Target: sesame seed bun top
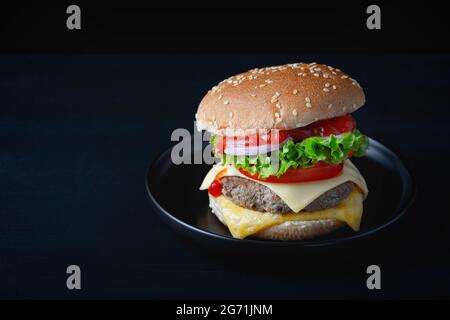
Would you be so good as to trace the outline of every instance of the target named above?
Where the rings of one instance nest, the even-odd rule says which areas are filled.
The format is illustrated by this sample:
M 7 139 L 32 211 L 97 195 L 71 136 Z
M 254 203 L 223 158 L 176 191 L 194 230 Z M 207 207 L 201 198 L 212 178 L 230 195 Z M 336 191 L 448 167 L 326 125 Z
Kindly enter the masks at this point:
M 340 70 L 326 65 L 313 63 L 308 64 L 298 63 L 271 67 L 254 69 L 229 78 L 221 82 L 210 90 L 202 100 L 198 108 L 196 116 L 198 130 L 206 130 L 218 134 L 223 129 L 239 130 L 256 129 L 291 129 L 305 126 L 318 120 L 332 118 L 353 112 L 362 106 L 365 102 L 365 95 L 358 82 Z

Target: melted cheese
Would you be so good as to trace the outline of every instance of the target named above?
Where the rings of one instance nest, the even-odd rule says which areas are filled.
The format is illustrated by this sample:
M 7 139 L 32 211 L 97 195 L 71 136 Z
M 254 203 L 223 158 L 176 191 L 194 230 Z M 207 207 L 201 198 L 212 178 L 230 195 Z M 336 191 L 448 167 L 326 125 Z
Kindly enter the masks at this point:
M 366 182 L 357 169 L 349 160 L 345 160 L 343 169 L 341 174 L 333 178 L 324 180 L 307 182 L 283 184 L 279 183 L 268 183 L 251 179 L 243 175 L 233 166 L 224 166 L 220 164 L 215 165 L 207 174 L 199 190 L 207 190 L 218 173 L 225 169 L 227 170 L 222 172 L 223 176 L 238 176 L 242 178 L 248 179 L 261 184 L 269 188 L 283 200 L 294 212 L 298 213 L 311 203 L 321 195 L 331 189 L 345 182 L 350 181 L 356 184 L 362 191 L 365 199 L 368 193 Z
M 290 221 L 304 221 L 332 219 L 344 222 L 348 225 L 355 231 L 359 231 L 363 208 L 363 195 L 358 191 L 355 188 L 348 197 L 335 207 L 315 212 L 304 212 L 288 214 L 277 214 L 265 212 L 259 212 L 241 207 L 235 204 L 225 196 L 220 196 L 214 199 L 222 209 L 223 218 L 233 237 L 242 239 L 268 227 Z

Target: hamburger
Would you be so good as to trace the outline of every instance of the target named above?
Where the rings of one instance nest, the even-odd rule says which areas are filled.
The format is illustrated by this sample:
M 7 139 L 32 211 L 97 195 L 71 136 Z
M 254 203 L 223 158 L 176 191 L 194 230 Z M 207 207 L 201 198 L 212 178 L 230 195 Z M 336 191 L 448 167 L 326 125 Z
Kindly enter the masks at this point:
M 365 104 L 365 95 L 357 81 L 337 68 L 315 63 L 296 63 L 285 65 L 254 69 L 228 78 L 212 88 L 203 98 L 196 113 L 197 129 L 209 131 L 215 156 L 221 160 L 208 173 L 200 187 L 201 190 L 208 190 L 209 204 L 213 212 L 235 238 L 253 237 L 272 240 L 304 240 L 322 236 L 342 227 L 349 227 L 355 232 L 359 231 L 363 210 L 363 202 L 369 193 L 363 177 L 351 161 L 352 157 L 363 157 L 368 147 L 368 138 L 356 128 L 356 121 L 350 114 Z

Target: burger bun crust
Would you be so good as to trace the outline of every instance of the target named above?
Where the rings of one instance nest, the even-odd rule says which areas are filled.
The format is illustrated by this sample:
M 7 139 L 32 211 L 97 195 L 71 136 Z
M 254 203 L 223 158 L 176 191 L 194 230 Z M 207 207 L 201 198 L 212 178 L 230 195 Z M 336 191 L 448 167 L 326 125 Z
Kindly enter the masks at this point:
M 255 69 L 230 77 L 211 89 L 203 98 L 196 113 L 197 128 L 219 134 L 225 130 L 280 129 L 291 129 L 305 126 L 318 120 L 332 118 L 350 113 L 361 107 L 365 102 L 365 95 L 358 82 L 340 70 L 323 64 L 310 64 L 298 63 L 265 68 Z

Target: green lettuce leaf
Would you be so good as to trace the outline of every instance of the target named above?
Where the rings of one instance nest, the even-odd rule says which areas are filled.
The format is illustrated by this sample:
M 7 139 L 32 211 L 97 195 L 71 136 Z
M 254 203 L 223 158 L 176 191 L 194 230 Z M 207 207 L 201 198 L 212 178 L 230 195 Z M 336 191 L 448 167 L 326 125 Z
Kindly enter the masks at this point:
M 295 168 L 300 167 L 305 168 L 315 164 L 319 161 L 323 161 L 332 164 L 338 164 L 347 158 L 351 152 L 355 157 L 363 157 L 368 147 L 368 137 L 364 135 L 358 130 L 354 130 L 337 136 L 331 135 L 328 137 L 311 137 L 299 142 L 288 141 L 281 149 L 268 154 L 253 156 L 233 156 L 225 154 L 221 155 L 223 164 L 230 164 L 251 174 L 258 173 L 260 178 L 266 178 L 270 176 L 280 176 L 286 172 L 289 168 Z M 273 165 L 271 161 L 272 155 L 275 162 L 278 157 L 278 166 Z
M 211 134 L 210 138 L 209 140 L 210 144 L 215 145 L 216 145 L 216 144 L 218 141 L 219 136 L 214 134 Z

